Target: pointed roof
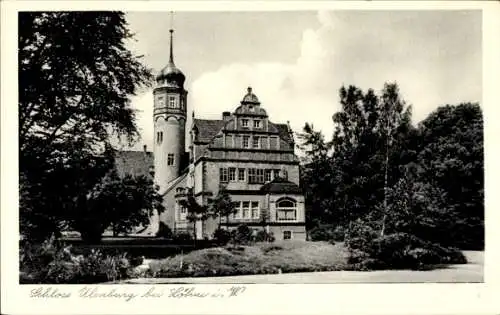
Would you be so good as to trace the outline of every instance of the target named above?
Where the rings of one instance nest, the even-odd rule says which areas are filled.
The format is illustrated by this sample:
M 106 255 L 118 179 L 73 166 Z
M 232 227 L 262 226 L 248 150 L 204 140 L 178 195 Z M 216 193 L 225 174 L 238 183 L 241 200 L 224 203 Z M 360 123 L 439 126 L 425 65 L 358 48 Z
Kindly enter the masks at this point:
M 161 81 L 166 81 L 163 83 L 169 86 L 180 87 L 182 88 L 184 84 L 185 80 L 185 76 L 180 69 L 176 67 L 174 62 L 173 45 L 173 34 L 174 30 L 170 28 L 170 50 L 169 61 L 167 65 L 163 68 L 157 76 L 156 79 L 159 84 L 161 84 L 160 80 Z
M 227 122 L 223 120 L 214 120 L 198 119 L 194 119 L 193 122 L 194 126 L 198 131 L 197 141 L 202 142 L 210 142 L 224 126 Z

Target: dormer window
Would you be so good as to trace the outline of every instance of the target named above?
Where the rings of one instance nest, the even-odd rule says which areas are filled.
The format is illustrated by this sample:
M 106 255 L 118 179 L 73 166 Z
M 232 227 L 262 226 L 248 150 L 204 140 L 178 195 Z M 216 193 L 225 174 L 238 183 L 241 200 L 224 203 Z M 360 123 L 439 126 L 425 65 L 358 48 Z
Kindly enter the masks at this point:
M 248 121 L 249 123 L 248 119 L 242 119 L 241 123 L 242 121 L 242 127 L 247 128 L 248 128 Z
M 259 120 L 254 120 L 253 123 L 253 127 L 256 128 L 261 128 L 261 121 Z
M 171 108 L 176 108 L 177 106 L 177 102 L 176 97 L 171 95 L 170 97 L 169 95 L 168 102 L 168 107 Z

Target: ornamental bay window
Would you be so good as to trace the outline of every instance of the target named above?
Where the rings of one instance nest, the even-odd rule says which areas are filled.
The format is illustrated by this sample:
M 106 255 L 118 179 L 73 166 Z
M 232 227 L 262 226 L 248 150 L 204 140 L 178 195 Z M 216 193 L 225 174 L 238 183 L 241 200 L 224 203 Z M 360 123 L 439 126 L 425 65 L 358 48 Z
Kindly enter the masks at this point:
M 276 220 L 279 221 L 296 221 L 297 219 L 297 204 L 295 200 L 294 199 L 285 197 L 280 199 L 276 201 Z

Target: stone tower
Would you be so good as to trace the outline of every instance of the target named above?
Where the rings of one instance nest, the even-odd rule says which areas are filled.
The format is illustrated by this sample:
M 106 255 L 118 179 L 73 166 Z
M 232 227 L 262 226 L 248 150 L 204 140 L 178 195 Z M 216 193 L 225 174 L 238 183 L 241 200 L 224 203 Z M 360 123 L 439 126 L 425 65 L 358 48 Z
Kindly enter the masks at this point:
M 174 30 L 170 28 L 170 55 L 168 64 L 160 72 L 156 78 L 156 86 L 153 92 L 154 96 L 154 154 L 155 182 L 160 188 L 161 193 L 168 187 L 168 183 L 177 178 L 180 174 L 181 160 L 185 151 L 185 130 L 187 101 L 187 92 L 184 88 L 185 76 L 174 64 L 173 49 L 173 34 Z

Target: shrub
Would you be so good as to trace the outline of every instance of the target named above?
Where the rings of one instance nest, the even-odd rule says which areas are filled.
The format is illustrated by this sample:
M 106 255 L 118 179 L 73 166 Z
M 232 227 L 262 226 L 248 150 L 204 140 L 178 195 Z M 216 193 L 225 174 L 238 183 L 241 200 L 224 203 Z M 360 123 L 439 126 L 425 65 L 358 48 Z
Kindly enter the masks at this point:
M 226 245 L 231 239 L 231 232 L 225 229 L 219 228 L 214 232 L 213 237 L 218 244 L 221 245 Z
M 169 226 L 163 222 L 161 221 L 160 220 L 159 227 L 159 228 L 156 234 L 156 237 L 160 237 L 170 239 L 173 237 L 173 233 Z
M 275 240 L 274 234 L 271 232 L 268 233 L 267 231 L 263 230 L 259 230 L 255 236 L 255 241 L 258 242 L 274 242 Z
M 189 241 L 193 240 L 193 235 L 187 232 L 178 232 L 173 235 L 173 240 L 182 242 L 183 241 Z
M 231 236 L 232 241 L 236 244 L 249 244 L 253 242 L 254 240 L 253 234 L 253 230 L 248 227 L 248 226 L 244 224 L 237 226 L 237 229 L 232 231 L 232 238 Z
M 455 264 L 466 263 L 465 257 L 458 249 L 447 248 L 428 242 L 408 233 L 395 233 L 387 235 L 375 237 L 370 233 L 365 233 L 366 238 L 359 236 L 349 240 L 348 244 L 350 252 L 349 262 L 357 269 L 363 270 L 378 269 L 429 269 L 441 264 Z
M 34 244 L 23 242 L 20 247 L 21 254 L 20 257 L 21 283 L 49 283 L 53 284 L 66 283 L 98 283 L 128 278 L 131 266 L 125 255 L 113 256 L 103 254 L 97 250 L 91 250 L 90 253 L 78 255 L 73 254 L 70 246 L 66 246 L 52 238 L 41 244 Z
M 321 225 L 312 229 L 309 233 L 312 242 L 323 241 L 329 242 L 334 241 L 343 241 L 344 239 L 344 231 L 341 226 L 335 227 L 332 225 Z

